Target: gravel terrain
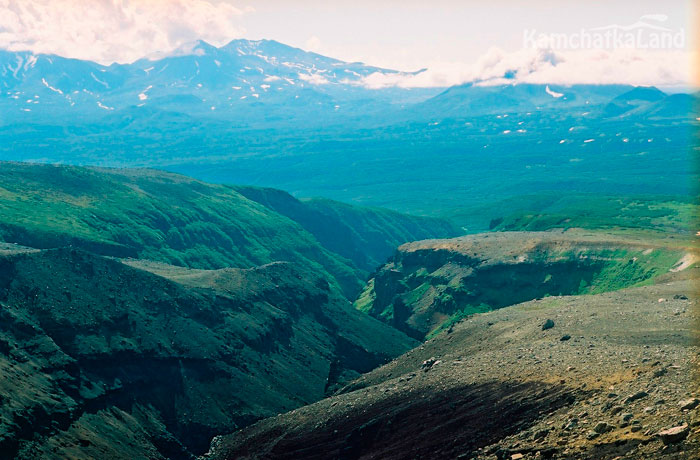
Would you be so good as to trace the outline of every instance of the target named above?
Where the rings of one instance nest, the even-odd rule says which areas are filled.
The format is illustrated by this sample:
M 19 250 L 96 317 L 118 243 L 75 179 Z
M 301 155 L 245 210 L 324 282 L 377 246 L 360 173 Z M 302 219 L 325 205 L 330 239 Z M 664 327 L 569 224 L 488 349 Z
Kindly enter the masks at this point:
M 546 458 L 579 459 L 697 459 L 700 454 L 700 416 L 696 375 L 698 360 L 698 318 L 695 282 L 697 267 L 669 275 L 659 284 L 594 295 L 549 297 L 467 318 L 419 347 L 353 382 L 332 398 L 263 421 L 232 435 L 214 438 L 208 459 L 254 458 L 326 458 L 401 459 L 408 458 L 523 459 Z

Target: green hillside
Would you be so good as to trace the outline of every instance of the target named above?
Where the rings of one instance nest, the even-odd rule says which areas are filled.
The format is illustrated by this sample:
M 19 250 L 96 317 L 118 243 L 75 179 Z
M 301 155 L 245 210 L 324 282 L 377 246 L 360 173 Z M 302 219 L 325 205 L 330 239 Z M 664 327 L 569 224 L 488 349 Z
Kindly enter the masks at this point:
M 358 267 L 364 270 L 372 271 L 385 262 L 387 257 L 399 246 L 404 243 L 423 239 L 456 236 L 461 232 L 448 222 L 435 218 L 411 216 L 385 209 L 354 206 L 325 199 L 297 200 L 285 192 L 276 189 L 252 187 L 235 187 L 243 195 L 295 221 L 314 236 L 324 247 L 352 261 Z
M 366 219 L 349 222 L 326 218 L 310 208 L 297 223 L 294 215 L 286 216 L 248 198 L 230 186 L 208 184 L 179 175 L 151 170 L 130 170 L 10 163 L 0 163 L 0 240 L 37 248 L 49 248 L 70 245 L 103 255 L 148 259 L 190 268 L 213 269 L 228 267 L 246 268 L 275 261 L 286 261 L 315 268 L 341 287 L 347 296 L 353 296 L 361 287 L 368 271 L 386 259 L 398 244 L 429 236 L 445 236 L 450 230 L 442 221 L 412 220 L 396 213 L 357 210 L 340 204 L 326 203 L 326 210 L 339 206 L 346 214 L 364 214 Z M 368 235 L 385 243 L 362 247 L 363 240 L 355 235 Z M 338 244 L 331 244 L 325 235 L 350 234 Z M 303 211 L 308 207 L 285 193 L 288 202 Z M 381 231 L 383 223 L 394 218 L 398 224 Z M 403 226 L 402 219 L 426 225 Z M 352 230 L 349 225 L 368 225 L 367 229 Z

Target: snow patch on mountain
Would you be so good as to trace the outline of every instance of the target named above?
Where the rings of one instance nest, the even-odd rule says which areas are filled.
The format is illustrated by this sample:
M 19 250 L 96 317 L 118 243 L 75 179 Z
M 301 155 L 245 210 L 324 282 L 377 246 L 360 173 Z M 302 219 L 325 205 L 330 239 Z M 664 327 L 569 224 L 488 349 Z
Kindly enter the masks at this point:
M 310 84 L 315 85 L 325 85 L 331 83 L 328 79 L 318 73 L 312 74 L 302 74 L 298 74 L 300 79 Z
M 546 93 L 555 98 L 560 98 L 564 96 L 564 94 L 562 93 L 556 92 L 550 89 L 551 88 L 547 85 L 545 89 Z
M 92 71 L 90 74 L 93 79 L 97 82 L 104 86 L 106 89 L 110 89 L 109 85 L 104 81 L 96 77 Z
M 52 91 L 57 93 L 61 95 L 63 95 L 63 91 L 48 84 L 48 83 L 45 78 L 41 78 L 43 79 L 41 80 L 43 85 Z

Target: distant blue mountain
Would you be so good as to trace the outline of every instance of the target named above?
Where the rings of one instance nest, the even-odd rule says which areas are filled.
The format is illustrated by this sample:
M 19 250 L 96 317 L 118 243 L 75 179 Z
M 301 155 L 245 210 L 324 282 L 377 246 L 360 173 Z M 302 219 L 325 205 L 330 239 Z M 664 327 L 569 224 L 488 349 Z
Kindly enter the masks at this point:
M 219 48 L 202 41 L 187 44 L 165 56 L 152 56 L 127 64 L 101 65 L 93 62 L 25 52 L 0 51 L 0 125 L 44 124 L 63 125 L 88 124 L 115 127 L 141 125 L 142 129 L 179 130 L 181 126 L 215 121 L 232 124 L 238 128 L 268 129 L 273 124 L 290 127 L 336 124 L 346 126 L 354 120 L 359 126 L 370 127 L 400 122 L 466 118 L 520 112 L 559 111 L 604 118 L 643 116 L 651 109 L 655 117 L 688 118 L 694 103 L 676 98 L 665 102 L 667 96 L 658 89 L 617 85 L 499 84 L 470 83 L 447 88 L 409 89 L 396 88 L 368 89 L 362 80 L 373 74 L 410 75 L 399 71 L 347 62 L 288 46 L 272 40 L 235 40 Z
M 362 79 L 374 73 L 401 74 L 397 71 L 342 61 L 288 46 L 272 40 L 235 40 L 219 49 L 203 41 L 187 44 L 168 56 L 138 60 L 131 64 L 103 66 L 93 62 L 22 52 L 0 51 L 0 103 L 6 118 L 16 118 L 34 121 L 66 116 L 76 119 L 90 120 L 97 116 L 134 107 L 147 107 L 213 116 L 222 112 L 256 117 L 264 107 L 265 116 L 272 116 L 271 112 L 305 110 L 328 112 L 344 111 L 348 104 L 365 103 L 369 100 L 389 103 L 411 99 L 422 91 L 395 90 L 378 92 L 364 89 Z
M 700 96 L 687 94 L 673 94 L 646 106 L 636 114 L 640 116 L 645 116 L 652 119 L 659 118 L 679 118 L 698 117 L 700 110 Z
M 427 114 L 455 117 L 476 116 L 491 114 L 501 114 L 556 109 L 568 109 L 588 106 L 593 107 L 608 102 L 613 98 L 634 88 L 627 85 L 573 85 L 569 86 L 557 85 L 514 83 L 510 84 L 488 85 L 470 83 L 452 87 L 421 104 L 418 109 Z
M 611 100 L 603 109 L 603 116 L 607 118 L 656 119 L 662 118 L 667 119 L 685 119 L 697 117 L 700 110 L 700 97 L 696 94 L 675 94 L 669 95 L 654 87 L 637 87 Z
M 636 87 L 616 97 L 605 106 L 603 113 L 604 117 L 612 117 L 621 116 L 642 106 L 657 102 L 663 99 L 667 96 L 664 92 L 654 87 Z

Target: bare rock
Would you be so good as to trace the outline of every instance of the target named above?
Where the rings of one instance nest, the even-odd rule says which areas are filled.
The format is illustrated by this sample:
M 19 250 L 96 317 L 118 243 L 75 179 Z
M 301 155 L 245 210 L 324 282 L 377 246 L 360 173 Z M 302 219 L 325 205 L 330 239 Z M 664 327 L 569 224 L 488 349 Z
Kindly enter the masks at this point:
M 657 435 L 665 445 L 679 442 L 683 440 L 688 436 L 689 432 L 689 426 L 686 424 L 682 424 L 684 425 L 674 427 L 658 432 Z
M 700 403 L 700 399 L 696 398 L 689 398 L 691 399 L 681 400 L 678 404 L 680 409 L 683 410 L 691 410 L 697 407 Z
M 648 396 L 648 393 L 644 391 L 638 391 L 638 392 L 631 395 L 626 398 L 625 401 L 627 403 L 635 401 L 643 398 Z
M 602 434 L 610 431 L 614 428 L 611 425 L 605 422 L 598 422 L 593 429 L 594 433 Z

